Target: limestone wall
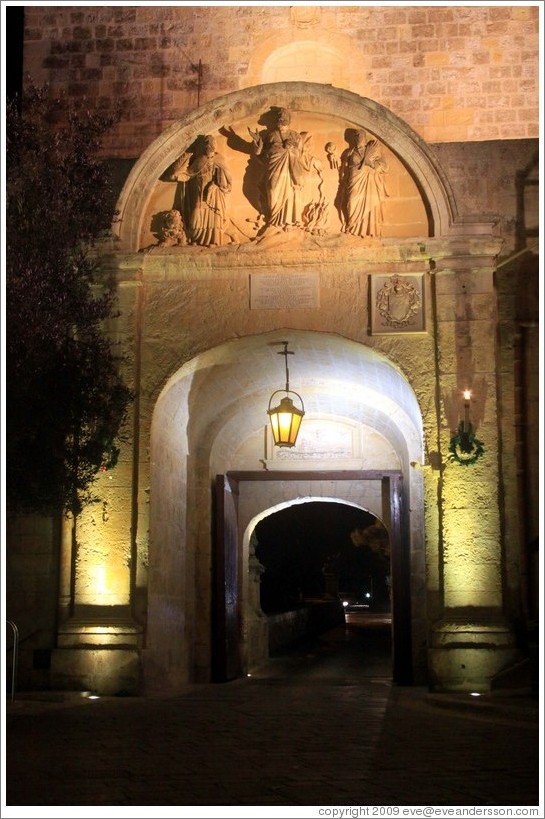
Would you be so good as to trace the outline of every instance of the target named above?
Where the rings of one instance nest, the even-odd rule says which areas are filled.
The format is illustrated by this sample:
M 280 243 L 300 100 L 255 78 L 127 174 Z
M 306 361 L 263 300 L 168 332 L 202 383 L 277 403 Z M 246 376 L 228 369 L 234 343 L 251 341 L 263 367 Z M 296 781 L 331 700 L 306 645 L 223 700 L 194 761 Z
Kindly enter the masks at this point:
M 25 6 L 25 46 L 24 69 L 38 85 L 48 81 L 54 89 L 101 111 L 110 111 L 118 101 L 126 113 L 106 148 L 109 156 L 137 157 L 163 129 L 204 103 L 231 91 L 269 82 L 301 80 L 324 83 L 376 100 L 406 121 L 428 143 L 538 137 L 538 7 L 529 5 L 395 7 L 341 6 L 203 6 L 159 5 L 117 6 Z
M 521 344 L 513 281 L 520 281 L 518 262 L 495 277 L 494 262 L 528 246 L 537 237 L 537 186 L 521 195 L 520 176 L 530 168 L 537 148 L 537 8 L 532 6 L 404 7 L 271 6 L 26 7 L 25 69 L 36 83 L 51 82 L 52 90 L 107 113 L 118 100 L 125 114 L 104 148 L 122 171 L 143 153 L 150 170 L 134 176 L 121 231 L 129 223 L 128 239 L 104 247 L 103 263 L 118 277 L 121 316 L 107 329 L 123 347 L 127 380 L 136 390 L 134 412 L 116 471 L 99 479 L 104 504 L 85 511 L 78 523 L 79 552 L 74 579 L 76 604 L 130 607 L 130 615 L 147 627 L 144 655 L 147 668 L 163 685 L 208 678 L 210 565 L 210 476 L 232 467 L 236 450 L 258 461 L 263 416 L 271 379 L 265 341 L 287 328 L 311 345 L 328 333 L 341 362 L 352 343 L 390 361 L 410 386 L 419 414 L 418 447 L 410 439 L 410 422 L 398 425 L 406 437 L 390 438 L 409 485 L 414 655 L 424 659 L 431 625 L 448 607 L 501 610 L 504 579 L 514 610 L 520 575 L 520 534 L 515 523 L 518 508 L 515 373 Z M 274 101 L 265 96 L 271 83 L 282 86 L 283 102 L 304 115 L 298 128 L 319 133 L 321 149 L 333 135 L 324 114 L 334 115 L 343 127 L 382 120 L 396 199 L 403 195 L 405 212 L 415 205 L 415 221 L 388 219 L 384 239 L 361 244 L 339 234 L 299 238 L 283 234 L 260 248 L 248 240 L 221 248 L 153 247 L 153 214 L 175 206 L 175 186 L 160 176 L 186 145 L 185 136 L 218 131 L 221 152 L 230 150 L 224 124 L 256 128 L 255 114 Z M 421 276 L 425 290 L 425 329 L 413 335 L 373 335 L 369 321 L 371 279 L 395 273 Z M 306 271 L 316 277 L 320 297 L 315 304 L 261 309 L 251 304 L 251 277 L 261 272 L 285 275 Z M 446 463 L 448 446 L 459 417 L 459 396 L 468 379 L 477 387 L 474 419 L 486 446 L 486 457 L 471 469 Z M 306 395 L 315 395 L 315 412 L 332 412 L 332 397 L 320 395 L 324 358 L 307 350 Z M 532 381 L 525 405 L 537 416 L 536 358 L 531 349 L 523 364 Z M 436 212 L 441 230 L 428 231 L 422 214 L 440 188 L 444 203 Z M 443 171 L 422 165 L 418 136 L 435 146 Z M 231 368 L 232 341 L 248 339 L 247 356 Z M 458 640 L 458 624 L 447 622 L 436 643 Z M 246 158 L 230 153 L 237 182 L 242 180 Z M 241 224 L 248 218 L 241 195 L 233 211 Z M 351 391 L 367 381 L 352 367 Z M 462 219 L 450 218 L 450 188 Z M 531 345 L 535 324 L 524 335 Z M 380 401 L 392 398 L 385 386 Z M 331 175 L 329 200 L 336 189 Z

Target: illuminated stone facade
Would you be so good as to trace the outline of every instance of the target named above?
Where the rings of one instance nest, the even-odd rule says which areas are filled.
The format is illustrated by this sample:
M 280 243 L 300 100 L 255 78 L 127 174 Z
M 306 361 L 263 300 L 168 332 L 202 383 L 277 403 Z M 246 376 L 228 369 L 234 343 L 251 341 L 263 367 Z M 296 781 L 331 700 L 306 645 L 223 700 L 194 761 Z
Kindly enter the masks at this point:
M 120 314 L 107 329 L 125 350 L 124 374 L 136 393 L 129 437 L 116 468 L 97 480 L 103 503 L 86 509 L 78 520 L 33 536 L 23 522 L 13 523 L 11 568 L 27 591 L 38 576 L 59 577 L 58 625 L 50 593 L 37 650 L 52 650 L 49 670 L 27 669 L 28 681 L 105 691 L 170 689 L 212 678 L 215 621 L 211 614 L 217 534 L 213 490 L 216 474 L 241 473 L 233 520 L 238 555 L 236 650 L 242 674 L 266 658 L 267 626 L 257 604 L 259 576 L 252 558 L 252 533 L 259 519 L 286 505 L 324 498 L 362 507 L 385 521 L 395 542 L 399 589 L 397 636 L 411 647 L 402 677 L 440 689 L 489 690 L 498 674 L 526 657 L 519 631 L 536 617 L 532 542 L 537 539 L 537 464 L 532 450 L 537 432 L 537 317 L 534 304 L 517 299 L 517 286 L 535 287 L 537 248 L 537 7 L 259 7 L 27 8 L 25 66 L 34 78 L 107 110 L 116 98 L 131 104 L 105 149 L 123 177 L 111 237 L 99 250 L 102 264 L 118 278 Z M 288 110 L 298 160 L 289 225 L 273 216 L 271 187 L 251 134 L 268 139 L 272 112 Z M 294 451 L 274 453 L 265 417 L 269 395 L 282 381 L 277 352 L 283 338 L 296 353 L 291 370 L 297 390 L 305 397 L 307 431 Z M 472 465 L 455 461 L 449 448 L 463 416 L 464 389 L 472 390 L 470 418 L 485 451 Z M 24 532 L 47 554 L 60 542 L 60 560 L 51 569 L 18 570 L 17 557 Z M 362 188 L 343 182 L 343 161 L 355 147 L 357 131 L 372 143 Z M 350 233 L 340 199 L 367 213 L 370 184 L 380 205 L 380 228 Z M 28 591 L 26 612 L 13 589 L 10 599 L 14 620 L 32 621 L 33 595 Z

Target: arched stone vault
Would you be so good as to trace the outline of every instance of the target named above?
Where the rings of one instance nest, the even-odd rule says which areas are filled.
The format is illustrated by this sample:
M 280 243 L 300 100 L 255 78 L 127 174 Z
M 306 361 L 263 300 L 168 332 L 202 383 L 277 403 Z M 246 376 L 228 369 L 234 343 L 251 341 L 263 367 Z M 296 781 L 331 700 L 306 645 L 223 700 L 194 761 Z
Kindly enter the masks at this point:
M 413 392 L 404 378 L 386 358 L 363 346 L 329 334 L 310 334 L 289 328 L 266 334 L 257 342 L 255 337 L 238 339 L 200 355 L 172 377 L 163 390 L 163 395 L 175 388 L 177 383 L 189 379 L 188 408 L 193 404 L 200 408 L 189 420 L 188 435 L 195 441 L 215 439 L 227 423 L 238 424 L 237 442 L 262 428 L 267 419 L 265 413 L 272 385 L 283 388 L 285 379 L 283 358 L 278 355 L 282 348 L 281 342 L 285 335 L 294 354 L 289 360 L 290 384 L 294 389 L 303 391 L 307 416 L 320 414 L 347 418 L 372 425 L 388 437 L 394 435 L 393 428 L 401 427 L 413 451 L 409 454 L 412 461 L 421 455 L 420 411 Z
M 421 475 L 410 468 L 410 462 L 423 460 L 422 423 L 418 403 L 408 381 L 384 356 L 360 344 L 331 334 L 286 329 L 229 341 L 194 358 L 173 375 L 158 398 L 153 418 L 151 444 L 151 510 L 148 645 L 148 684 L 153 686 L 154 668 L 160 669 L 161 681 L 170 677 L 173 683 L 205 676 L 210 650 L 206 601 L 210 595 L 211 525 L 210 485 L 214 475 L 242 468 L 295 469 L 400 469 L 406 477 L 406 501 L 414 508 L 412 550 L 415 580 L 424 567 Z M 364 431 L 350 457 L 302 463 L 295 454 L 290 462 L 277 462 L 264 443 L 268 423 L 266 411 L 271 390 L 284 387 L 284 361 L 278 354 L 285 338 L 295 354 L 290 361 L 290 385 L 304 397 L 306 415 L 303 423 L 318 419 Z M 272 505 L 312 496 L 333 496 L 381 515 L 380 483 L 373 486 L 300 481 L 254 491 L 244 500 L 239 535 L 244 565 L 248 559 L 248 535 L 243 539 L 248 522 Z M 424 611 L 422 576 L 415 582 L 414 605 Z M 372 454 L 365 449 L 370 430 L 377 436 Z M 184 638 L 173 641 L 175 632 Z
M 142 222 L 155 185 L 168 166 L 201 134 L 211 133 L 222 127 L 227 128 L 240 120 L 251 117 L 256 119 L 273 105 L 285 107 L 290 110 L 338 118 L 371 132 L 402 160 L 411 173 L 424 201 L 430 223 L 430 236 L 447 236 L 467 228 L 458 219 L 456 205 L 447 179 L 429 148 L 409 126 L 377 102 L 331 86 L 302 82 L 280 82 L 262 85 L 228 94 L 190 113 L 183 121 L 176 123 L 159 136 L 141 156 L 130 173 L 116 207 L 117 214 L 113 230 L 119 242 L 118 249 L 125 252 L 138 251 L 143 228 Z M 472 232 L 479 232 L 478 225 L 472 224 Z

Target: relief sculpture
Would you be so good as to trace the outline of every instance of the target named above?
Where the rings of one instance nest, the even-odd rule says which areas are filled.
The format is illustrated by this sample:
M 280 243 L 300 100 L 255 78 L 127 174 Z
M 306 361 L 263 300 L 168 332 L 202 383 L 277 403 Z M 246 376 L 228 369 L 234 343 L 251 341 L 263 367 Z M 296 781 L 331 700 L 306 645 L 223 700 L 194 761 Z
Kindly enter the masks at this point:
M 291 124 L 291 114 L 286 108 L 272 108 L 261 116 L 258 123 L 264 128 L 254 130 L 247 128 L 252 142 L 245 141 L 231 128 L 220 131 L 226 137 L 229 148 L 250 156 L 242 185 L 243 193 L 256 212 L 255 218 L 246 220 L 252 222 L 256 231 L 254 239 L 260 239 L 266 235 L 296 230 L 317 234 L 325 232 L 328 205 L 323 190 L 323 170 L 321 160 L 316 156 L 313 133 L 306 131 L 296 131 Z
M 187 238 L 184 230 L 180 211 L 175 208 L 170 210 L 161 212 L 155 215 L 153 222 L 154 233 L 157 237 L 159 246 L 174 246 L 187 244 Z
M 413 323 L 413 319 L 419 312 L 421 308 L 421 300 L 419 292 L 411 282 L 399 276 L 392 276 L 377 293 L 376 300 L 376 307 L 387 325 L 394 328 L 406 327 Z
M 328 217 L 328 204 L 323 192 L 324 181 L 321 162 L 314 152 L 314 139 L 311 133 L 305 131 L 301 133 L 301 159 L 305 174 L 302 193 L 303 203 L 302 217 L 304 229 L 313 234 L 322 234 L 326 232 Z
M 158 246 L 188 246 L 215 247 L 232 244 L 237 245 L 290 233 L 289 242 L 301 242 L 305 235 L 337 234 L 338 240 L 381 238 L 384 217 L 383 206 L 388 195 L 385 178 L 389 169 L 379 142 L 364 130 L 346 129 L 343 135 L 347 147 L 340 154 L 333 131 L 326 133 L 336 141 L 325 139 L 318 152 L 315 145 L 316 135 L 310 130 L 297 130 L 293 127 L 291 113 L 285 108 L 273 106 L 260 115 L 256 129 L 246 125 L 246 137 L 238 135 L 232 126 L 219 128 L 218 134 L 223 137 L 226 153 L 232 152 L 230 164 L 217 149 L 217 135 L 200 135 L 165 172 L 162 181 L 178 183 L 170 210 L 164 210 L 152 216 L 152 231 L 158 240 Z M 240 154 L 247 157 L 246 168 L 242 167 Z
M 306 172 L 302 160 L 302 136 L 290 127 L 291 115 L 285 108 L 275 110 L 272 125 L 264 130 L 249 131 L 253 141 L 255 155 L 260 157 L 262 164 L 261 187 L 261 213 L 266 227 L 277 227 L 285 230 L 302 226 L 302 191 Z

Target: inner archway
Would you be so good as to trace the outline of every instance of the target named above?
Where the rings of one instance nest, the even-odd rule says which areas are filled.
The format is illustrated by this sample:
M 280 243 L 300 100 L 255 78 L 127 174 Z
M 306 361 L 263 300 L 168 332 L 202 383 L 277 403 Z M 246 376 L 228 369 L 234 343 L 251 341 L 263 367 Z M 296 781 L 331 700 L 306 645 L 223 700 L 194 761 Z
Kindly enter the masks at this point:
M 390 561 L 389 535 L 386 529 L 375 516 L 357 507 L 330 501 L 315 500 L 289 506 L 262 519 L 255 528 L 255 555 L 263 567 L 260 589 L 261 607 L 266 614 L 287 611 L 307 601 L 316 600 L 347 602 L 347 609 L 362 604 L 373 610 L 389 611 Z
M 255 557 L 259 561 L 260 581 L 260 603 L 268 625 L 269 661 L 253 671 L 253 675 L 296 677 L 301 674 L 338 679 L 392 678 L 392 642 L 390 541 L 387 529 L 376 516 L 358 507 L 329 500 L 313 500 L 284 507 L 263 518 L 256 526 L 252 537 Z
M 337 499 L 370 512 L 385 522 L 391 547 L 392 619 L 392 677 L 397 684 L 411 684 L 413 677 L 410 568 L 411 562 L 407 515 L 403 510 L 402 474 L 395 470 L 363 470 L 331 472 L 292 471 L 258 472 L 234 472 L 216 476 L 214 563 L 215 591 L 213 633 L 214 678 L 218 681 L 227 681 L 240 675 L 243 665 L 248 669 L 262 664 L 268 657 L 268 628 L 259 601 L 259 587 L 261 567 L 255 556 L 255 525 L 275 509 L 320 499 L 328 501 Z M 245 526 L 249 510 L 260 506 L 262 511 L 250 516 Z M 320 494 L 325 485 L 329 487 L 331 495 Z

